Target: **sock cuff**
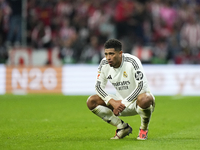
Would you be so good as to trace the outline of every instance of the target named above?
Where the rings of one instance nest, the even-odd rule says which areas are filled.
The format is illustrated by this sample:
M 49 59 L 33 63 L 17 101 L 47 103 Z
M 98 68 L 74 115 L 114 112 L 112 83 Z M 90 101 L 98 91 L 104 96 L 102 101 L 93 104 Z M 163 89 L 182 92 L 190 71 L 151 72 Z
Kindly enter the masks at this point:
M 100 107 L 100 105 L 99 105 L 96 107 L 92 110 L 90 110 L 94 113 L 98 113 L 98 111 Z
M 141 108 L 138 104 L 137 106 L 137 110 L 143 110 L 141 111 L 146 110 L 152 110 L 153 108 L 153 106 L 151 105 L 147 108 L 145 109 Z

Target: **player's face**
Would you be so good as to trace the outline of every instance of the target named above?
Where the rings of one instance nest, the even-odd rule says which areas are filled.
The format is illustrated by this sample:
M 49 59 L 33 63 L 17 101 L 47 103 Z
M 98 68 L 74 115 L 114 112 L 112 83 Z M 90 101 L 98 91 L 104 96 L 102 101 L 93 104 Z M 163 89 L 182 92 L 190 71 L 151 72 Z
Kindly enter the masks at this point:
M 115 51 L 115 49 L 113 48 L 108 48 L 110 49 L 105 49 L 105 56 L 110 66 L 116 68 L 120 67 L 122 60 L 122 51 Z

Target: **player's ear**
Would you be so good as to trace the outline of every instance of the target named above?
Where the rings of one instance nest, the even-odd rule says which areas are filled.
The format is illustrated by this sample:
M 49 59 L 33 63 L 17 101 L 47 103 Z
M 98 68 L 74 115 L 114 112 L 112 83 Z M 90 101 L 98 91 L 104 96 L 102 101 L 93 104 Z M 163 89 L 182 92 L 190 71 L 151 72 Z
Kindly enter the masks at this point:
M 121 51 L 119 51 L 120 56 L 123 52 Z

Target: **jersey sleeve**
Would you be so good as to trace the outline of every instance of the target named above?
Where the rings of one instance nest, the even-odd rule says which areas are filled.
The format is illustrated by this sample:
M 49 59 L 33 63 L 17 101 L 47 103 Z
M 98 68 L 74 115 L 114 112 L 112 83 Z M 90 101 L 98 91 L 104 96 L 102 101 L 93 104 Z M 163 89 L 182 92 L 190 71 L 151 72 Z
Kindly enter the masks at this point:
M 133 69 L 132 74 L 133 72 L 132 76 L 135 82 L 136 86 L 134 90 L 124 99 L 123 98 L 122 102 L 127 108 L 134 100 L 135 102 L 135 100 L 142 90 L 144 85 L 144 73 L 142 65 L 139 59 L 137 60 L 138 59 L 134 59 L 137 61 L 134 61 Z
M 105 101 L 106 105 L 110 104 L 108 102 L 111 98 L 105 90 L 105 88 L 107 83 L 107 79 L 104 73 L 105 69 L 103 68 L 105 64 L 106 66 L 107 62 L 106 60 L 102 60 L 100 64 L 98 69 L 98 73 L 96 83 L 95 88 L 97 95 L 99 95 L 102 99 L 103 100 Z

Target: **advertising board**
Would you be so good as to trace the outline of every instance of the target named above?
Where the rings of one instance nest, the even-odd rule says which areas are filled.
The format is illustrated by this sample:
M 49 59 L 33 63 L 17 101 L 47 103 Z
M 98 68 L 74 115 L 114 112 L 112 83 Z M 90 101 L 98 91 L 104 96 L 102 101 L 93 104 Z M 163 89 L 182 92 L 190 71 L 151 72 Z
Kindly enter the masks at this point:
M 95 87 L 97 75 L 97 71 L 98 65 L 65 65 L 61 67 L 15 67 L 0 65 L 0 94 L 11 93 L 16 94 L 39 93 L 60 93 L 66 95 L 88 95 L 95 94 Z M 144 65 L 145 74 L 146 74 L 151 91 L 155 95 L 200 95 L 200 65 Z M 105 90 L 109 93 L 115 93 L 114 87 L 108 82 Z
M 61 93 L 62 85 L 62 67 L 7 67 L 6 70 L 6 93 L 22 94 L 31 93 Z

